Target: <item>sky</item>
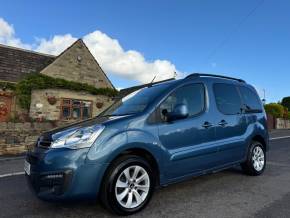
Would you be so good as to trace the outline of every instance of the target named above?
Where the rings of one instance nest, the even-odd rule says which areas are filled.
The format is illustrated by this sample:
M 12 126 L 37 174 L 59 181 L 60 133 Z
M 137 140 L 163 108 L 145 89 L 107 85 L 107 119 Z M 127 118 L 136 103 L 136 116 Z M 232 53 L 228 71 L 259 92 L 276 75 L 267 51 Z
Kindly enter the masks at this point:
M 0 43 L 51 54 L 57 55 L 76 40 L 81 37 L 113 83 L 118 89 L 149 82 L 156 76 L 156 80 L 164 79 L 173 77 L 176 71 L 178 79 L 194 72 L 219 74 L 241 78 L 254 85 L 262 99 L 265 92 L 267 102 L 277 102 L 290 94 L 290 0 L 221 0 L 217 1 L 209 0 L 106 0 L 102 1 L 92 0 L 64 0 L 60 1 L 52 0 L 47 1 L 31 0 L 22 1 L 10 0 L 0 1 Z

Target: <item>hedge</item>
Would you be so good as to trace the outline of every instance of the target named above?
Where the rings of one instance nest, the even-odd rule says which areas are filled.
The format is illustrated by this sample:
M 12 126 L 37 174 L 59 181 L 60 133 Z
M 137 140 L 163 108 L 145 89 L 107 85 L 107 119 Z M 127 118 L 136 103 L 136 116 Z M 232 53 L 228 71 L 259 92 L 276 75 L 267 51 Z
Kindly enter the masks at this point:
M 0 81 L 0 89 L 6 89 L 10 90 L 15 91 L 16 87 L 16 84 L 14 83 L 12 83 Z
M 284 115 L 284 108 L 281 104 L 273 103 L 269 103 L 271 104 L 267 104 L 263 107 L 265 107 L 265 111 L 273 116 L 273 117 L 278 118 L 282 118 Z

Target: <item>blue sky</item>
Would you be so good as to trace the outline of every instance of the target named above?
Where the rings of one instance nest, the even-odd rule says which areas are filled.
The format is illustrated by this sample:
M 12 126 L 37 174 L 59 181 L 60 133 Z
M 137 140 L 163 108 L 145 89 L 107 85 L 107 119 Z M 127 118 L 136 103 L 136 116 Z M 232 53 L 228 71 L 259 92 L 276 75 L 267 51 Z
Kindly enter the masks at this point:
M 147 81 L 154 75 L 144 69 L 165 71 L 168 70 L 168 77 L 172 74 L 171 70 L 177 70 L 182 76 L 192 72 L 198 72 L 222 74 L 242 78 L 256 87 L 259 92 L 265 89 L 268 102 L 277 101 L 286 96 L 290 96 L 290 1 L 286 0 L 221 0 L 217 1 L 205 0 L 185 1 L 162 0 L 156 1 L 151 0 L 141 1 L 133 0 L 113 1 L 109 0 L 103 1 L 53 1 L 34 1 L 30 0 L 22 1 L 1 1 L 0 16 L 14 31 L 11 37 L 20 41 L 17 45 L 35 50 L 57 54 L 59 46 L 54 46 L 54 39 L 56 35 L 63 39 L 63 45 L 78 38 L 87 36 L 86 40 L 91 46 L 92 50 L 96 49 L 95 56 L 105 70 L 116 87 L 126 87 Z M 120 63 L 125 63 L 128 68 L 123 68 L 113 63 L 115 58 L 106 56 L 108 52 L 118 53 Z M 259 5 L 256 11 L 249 16 L 247 15 Z M 112 46 L 112 49 L 104 48 L 104 45 Z M 132 64 L 136 58 L 139 65 Z M 162 78 L 167 76 L 163 71 Z M 8 44 L 6 39 L 1 42 Z M 105 49 L 104 55 L 100 49 Z M 94 36 L 99 40 L 94 40 Z

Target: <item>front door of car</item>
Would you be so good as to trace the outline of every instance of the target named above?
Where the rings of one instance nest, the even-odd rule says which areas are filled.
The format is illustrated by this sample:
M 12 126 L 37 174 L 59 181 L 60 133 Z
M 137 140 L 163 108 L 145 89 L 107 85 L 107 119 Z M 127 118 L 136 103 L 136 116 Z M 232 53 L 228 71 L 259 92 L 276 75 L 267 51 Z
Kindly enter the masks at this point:
M 165 158 L 166 175 L 168 179 L 174 179 L 211 168 L 215 165 L 218 159 L 217 154 L 217 147 L 214 142 L 215 132 L 214 126 L 211 125 L 212 122 L 209 109 L 207 107 L 208 103 L 206 97 L 206 89 L 204 84 L 198 83 L 193 83 L 180 87 L 171 93 L 160 105 L 156 113 L 160 115 L 160 123 L 158 124 L 159 138 L 162 145 L 166 150 L 168 154 L 167 158 Z M 187 105 L 189 117 L 166 122 L 166 114 L 172 112 L 175 106 L 182 104 Z
M 220 160 L 219 165 L 225 165 L 233 163 L 239 161 L 243 159 L 245 154 L 245 133 L 247 129 L 247 121 L 245 116 L 242 112 L 242 103 L 240 95 L 236 86 L 232 84 L 221 83 L 217 83 L 213 85 L 213 90 L 217 107 L 216 112 L 215 120 L 216 128 L 216 143 L 219 144 L 219 150 Z

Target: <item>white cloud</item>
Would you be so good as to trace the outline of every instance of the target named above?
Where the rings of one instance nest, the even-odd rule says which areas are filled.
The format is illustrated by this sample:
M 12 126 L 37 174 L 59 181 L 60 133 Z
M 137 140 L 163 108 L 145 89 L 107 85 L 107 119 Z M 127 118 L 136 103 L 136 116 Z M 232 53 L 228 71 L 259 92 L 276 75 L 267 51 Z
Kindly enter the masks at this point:
M 27 49 L 31 49 L 31 45 L 22 43 L 20 39 L 15 36 L 15 31 L 13 25 L 11 25 L 4 20 L 4 19 L 0 17 L 0 43 L 5 44 L 11 46 L 13 46 Z
M 150 62 L 145 60 L 144 56 L 139 52 L 134 50 L 130 50 L 126 51 L 122 48 L 118 40 L 110 38 L 109 36 L 104 33 L 100 31 L 96 31 L 84 36 L 84 41 L 92 53 L 106 72 L 109 72 L 126 78 L 138 80 L 142 82 L 150 82 L 156 74 L 156 81 L 158 80 L 170 78 L 174 76 L 174 72 L 178 72 L 177 71 L 176 67 L 170 62 L 166 60 L 157 60 Z
M 6 37 L 8 38 L 13 36 L 15 32 L 13 26 L 8 24 L 3 18 L 0 18 L 0 37 L 2 38 L 6 38 Z
M 159 60 L 159 59 L 151 61 L 146 60 L 144 56 L 140 52 L 133 50 L 124 50 L 118 41 L 101 32 L 97 30 L 88 34 L 83 37 L 84 41 L 89 49 L 106 73 L 120 76 L 124 78 L 137 80 L 143 83 L 150 82 L 154 77 L 156 75 L 155 81 L 171 78 L 175 75 L 174 72 L 177 72 L 177 77 L 181 77 L 181 74 L 171 62 L 167 60 Z M 54 55 L 58 55 L 78 39 L 69 34 L 61 35 L 56 35 L 49 39 L 41 38 L 43 39 L 36 39 L 35 43 L 31 45 L 22 43 L 21 40 L 15 37 L 15 31 L 12 25 L 9 25 L 4 19 L 0 18 L 0 43 L 30 49 L 37 51 Z
M 174 65 L 170 62 L 166 60 L 157 60 L 150 62 L 146 61 L 143 55 L 137 51 L 133 50 L 125 51 L 117 40 L 111 38 L 106 34 L 99 31 L 95 31 L 84 36 L 84 41 L 94 56 L 105 71 L 128 79 L 132 79 L 137 80 L 141 82 L 147 82 L 151 81 L 156 74 L 156 81 L 173 77 L 175 72 L 177 71 Z M 57 55 L 73 43 L 77 39 L 69 34 L 65 35 L 58 35 L 49 40 L 43 39 L 39 40 L 39 44 L 35 50 L 46 53 Z
M 50 54 L 54 55 L 58 55 L 77 40 L 77 38 L 75 38 L 70 34 L 67 34 L 63 35 L 56 35 L 50 39 L 48 40 L 43 38 L 41 39 L 37 39 L 38 43 L 37 47 L 35 49 L 36 51 Z

